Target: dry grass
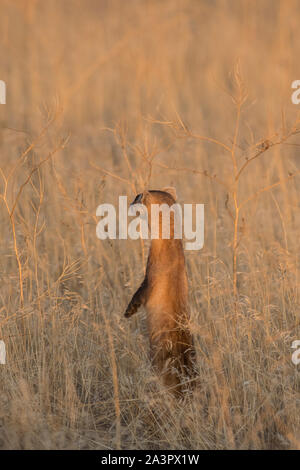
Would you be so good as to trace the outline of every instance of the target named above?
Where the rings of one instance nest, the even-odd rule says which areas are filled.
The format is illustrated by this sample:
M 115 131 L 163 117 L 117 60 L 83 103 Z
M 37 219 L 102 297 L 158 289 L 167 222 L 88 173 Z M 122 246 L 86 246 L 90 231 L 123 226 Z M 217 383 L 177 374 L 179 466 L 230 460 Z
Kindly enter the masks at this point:
M 298 1 L 137 1 L 56 0 L 0 1 L 0 78 L 7 83 L 7 104 L 0 107 L 1 193 L 0 337 L 7 345 L 7 366 L 0 366 L 0 448 L 37 448 L 232 449 L 300 448 L 299 407 L 299 369 L 291 362 L 291 341 L 300 339 L 299 316 L 299 232 L 300 228 L 298 108 L 290 102 L 292 81 L 300 77 L 299 6 Z M 167 185 L 175 185 L 181 202 L 205 203 L 205 245 L 203 251 L 186 253 L 190 286 L 192 325 L 196 340 L 199 378 L 196 392 L 179 405 L 170 401 L 150 367 L 145 315 L 141 313 L 128 322 L 121 316 L 143 273 L 144 254 L 139 241 L 101 241 L 96 238 L 96 207 L 103 202 L 117 203 L 119 194 L 131 197 L 146 186 L 156 190 Z

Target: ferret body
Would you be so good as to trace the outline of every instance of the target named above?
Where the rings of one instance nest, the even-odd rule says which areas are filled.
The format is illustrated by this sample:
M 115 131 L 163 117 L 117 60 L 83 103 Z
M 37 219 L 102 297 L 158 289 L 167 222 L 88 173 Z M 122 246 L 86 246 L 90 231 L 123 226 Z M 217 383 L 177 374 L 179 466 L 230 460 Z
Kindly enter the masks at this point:
M 189 328 L 188 293 L 188 285 L 182 240 L 174 238 L 174 214 L 171 213 L 170 222 L 170 239 L 162 239 L 162 219 L 160 214 L 159 225 L 159 239 L 152 239 L 148 258 L 145 278 L 139 288 L 133 296 L 125 312 L 125 317 L 129 317 L 136 313 L 141 305 L 146 307 L 150 338 L 151 356 L 153 364 L 162 376 L 164 384 L 175 394 L 181 393 L 183 388 L 182 381 L 183 376 L 193 376 L 193 360 L 194 350 L 192 336 Z M 176 194 L 174 188 L 169 188 L 162 191 L 147 191 L 138 195 L 132 204 L 141 203 L 147 208 L 149 226 L 151 226 L 151 204 L 167 204 L 171 206 L 175 204 Z

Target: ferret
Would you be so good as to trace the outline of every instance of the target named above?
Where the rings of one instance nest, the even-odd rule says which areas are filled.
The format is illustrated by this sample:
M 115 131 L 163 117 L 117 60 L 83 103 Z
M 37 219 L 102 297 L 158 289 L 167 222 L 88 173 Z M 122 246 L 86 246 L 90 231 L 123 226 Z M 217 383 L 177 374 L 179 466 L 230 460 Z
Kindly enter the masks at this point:
M 150 346 L 152 363 L 162 377 L 164 385 L 175 395 L 181 395 L 184 389 L 184 377 L 193 378 L 194 350 L 193 340 L 189 327 L 188 290 L 188 284 L 182 240 L 174 237 L 174 214 L 171 210 L 170 223 L 170 238 L 165 240 L 162 236 L 162 216 L 160 212 L 158 239 L 152 239 L 147 264 L 145 277 L 141 285 L 133 296 L 124 314 L 126 318 L 132 317 L 142 305 L 146 308 L 150 340 Z M 137 195 L 131 206 L 138 204 L 142 204 L 147 208 L 149 229 L 151 229 L 151 210 L 152 204 L 166 204 L 171 207 L 176 201 L 176 192 L 174 188 L 165 188 L 161 190 L 149 190 Z

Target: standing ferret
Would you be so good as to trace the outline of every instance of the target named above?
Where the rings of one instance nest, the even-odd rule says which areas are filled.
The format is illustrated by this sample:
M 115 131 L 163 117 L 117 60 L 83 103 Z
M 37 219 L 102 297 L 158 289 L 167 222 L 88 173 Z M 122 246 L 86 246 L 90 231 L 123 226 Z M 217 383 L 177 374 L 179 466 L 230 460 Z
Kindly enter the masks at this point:
M 157 239 L 152 239 L 148 258 L 145 278 L 139 288 L 133 296 L 125 312 L 125 317 L 130 318 L 142 305 L 146 307 L 150 337 L 151 357 L 154 367 L 159 371 L 165 385 L 176 395 L 181 394 L 183 390 L 182 376 L 193 377 L 193 365 L 194 349 L 192 336 L 189 328 L 188 293 L 188 285 L 182 240 L 174 237 L 174 214 L 171 210 L 170 215 L 170 239 L 162 238 L 162 213 L 159 214 L 159 230 Z M 166 204 L 171 207 L 176 201 L 176 192 L 174 188 L 166 188 L 161 191 L 157 190 L 146 191 L 137 195 L 131 206 L 135 204 L 142 204 L 147 208 L 149 229 L 151 229 L 151 210 L 152 204 Z

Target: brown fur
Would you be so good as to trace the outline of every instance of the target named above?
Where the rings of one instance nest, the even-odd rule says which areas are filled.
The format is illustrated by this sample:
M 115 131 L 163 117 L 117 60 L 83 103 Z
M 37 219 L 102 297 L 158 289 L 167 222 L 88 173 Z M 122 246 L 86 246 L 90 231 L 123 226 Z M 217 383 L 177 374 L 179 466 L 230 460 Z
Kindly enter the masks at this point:
M 152 362 L 162 376 L 165 385 L 169 387 L 176 394 L 181 393 L 183 389 L 181 379 L 182 375 L 192 376 L 193 341 L 188 325 L 189 318 L 188 309 L 188 287 L 182 239 L 174 239 L 174 217 L 171 212 L 170 225 L 171 239 L 162 239 L 161 234 L 162 219 L 160 213 L 160 220 L 159 239 L 152 239 L 145 277 L 141 285 L 132 298 L 125 312 L 125 317 L 129 317 L 136 313 L 141 305 L 145 306 L 147 313 L 150 337 L 151 353 Z M 147 191 L 137 196 L 133 204 L 138 202 L 143 204 L 147 207 L 149 220 L 149 229 L 151 226 L 151 204 L 160 204 L 165 203 L 170 206 L 175 203 L 176 193 L 171 187 L 162 191 Z

